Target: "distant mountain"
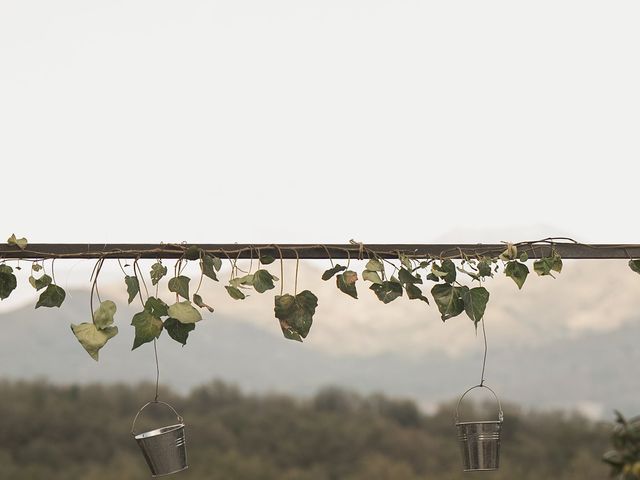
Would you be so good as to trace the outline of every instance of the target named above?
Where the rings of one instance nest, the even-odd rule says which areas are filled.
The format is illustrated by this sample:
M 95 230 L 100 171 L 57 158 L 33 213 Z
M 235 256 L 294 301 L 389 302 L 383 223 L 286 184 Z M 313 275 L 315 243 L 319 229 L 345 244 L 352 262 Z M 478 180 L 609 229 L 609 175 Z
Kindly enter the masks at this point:
M 442 324 L 435 308 L 405 299 L 383 306 L 362 286 L 359 301 L 326 290 L 335 288 L 334 282 L 320 282 L 314 266 L 304 269 L 305 286 L 318 293 L 320 305 L 310 338 L 304 344 L 283 340 L 272 312 L 272 295 L 255 295 L 243 302 L 235 302 L 209 285 L 202 293 L 218 307 L 216 313 L 200 323 L 184 349 L 165 335 L 159 343 L 162 382 L 183 391 L 217 377 L 235 383 L 249 391 L 276 391 L 308 395 L 326 384 L 343 385 L 365 393 L 378 391 L 415 398 L 424 408 L 453 398 L 480 379 L 481 343 L 468 319 L 461 317 Z M 495 279 L 491 288 L 492 298 L 487 317 L 490 350 L 486 379 L 503 398 L 534 407 L 563 408 L 577 407 L 593 416 L 608 415 L 614 407 L 630 413 L 640 413 L 636 365 L 640 365 L 640 350 L 636 347 L 640 332 L 639 299 L 632 288 L 640 288 L 640 279 L 615 263 L 569 263 L 560 280 L 530 277 L 522 293 L 507 279 Z M 149 344 L 130 352 L 133 335 L 130 319 L 137 309 L 125 307 L 124 288 L 118 284 L 101 288 L 103 298 L 113 298 L 120 305 L 116 318 L 121 333 L 102 350 L 99 364 L 89 358 L 70 331 L 69 324 L 90 320 L 88 291 L 71 291 L 62 309 L 37 309 L 31 306 L 0 314 L 0 354 L 1 376 L 13 378 L 45 378 L 55 383 L 132 382 L 154 379 L 153 350 Z

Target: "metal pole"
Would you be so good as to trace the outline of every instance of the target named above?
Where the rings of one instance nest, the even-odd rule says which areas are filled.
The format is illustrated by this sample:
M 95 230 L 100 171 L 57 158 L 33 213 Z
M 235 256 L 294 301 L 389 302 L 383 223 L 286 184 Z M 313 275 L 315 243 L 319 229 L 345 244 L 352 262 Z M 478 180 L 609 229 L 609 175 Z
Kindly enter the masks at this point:
M 185 244 L 29 244 L 24 251 L 14 245 L 4 244 L 0 245 L 0 259 L 48 259 L 52 258 L 73 259 L 96 259 L 100 258 L 123 259 L 176 259 L 182 257 L 189 247 L 196 247 L 219 257 L 242 258 L 257 258 L 258 254 L 288 259 L 324 259 L 367 258 L 374 254 L 383 258 L 397 258 L 399 252 L 417 258 L 445 257 L 450 258 L 497 256 L 506 249 L 505 244 L 349 244 L 208 244 L 191 245 Z M 536 243 L 524 242 L 518 245 L 518 253 L 527 253 L 529 258 L 539 258 L 550 255 L 553 248 L 565 259 L 619 259 L 640 258 L 640 244 L 596 244 L 590 245 L 575 243 Z

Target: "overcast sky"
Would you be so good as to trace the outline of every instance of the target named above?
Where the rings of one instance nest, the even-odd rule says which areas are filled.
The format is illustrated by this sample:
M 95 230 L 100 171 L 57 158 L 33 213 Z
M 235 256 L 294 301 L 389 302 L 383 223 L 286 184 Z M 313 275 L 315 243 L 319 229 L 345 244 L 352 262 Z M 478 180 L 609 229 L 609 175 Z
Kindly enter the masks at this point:
M 586 242 L 638 242 L 638 161 L 640 150 L 640 4 L 636 1 L 458 1 L 454 2 L 353 0 L 115 1 L 0 1 L 0 159 L 2 163 L 2 236 L 14 232 L 36 242 L 345 242 L 352 238 L 368 242 L 398 242 L 523 240 L 562 233 Z

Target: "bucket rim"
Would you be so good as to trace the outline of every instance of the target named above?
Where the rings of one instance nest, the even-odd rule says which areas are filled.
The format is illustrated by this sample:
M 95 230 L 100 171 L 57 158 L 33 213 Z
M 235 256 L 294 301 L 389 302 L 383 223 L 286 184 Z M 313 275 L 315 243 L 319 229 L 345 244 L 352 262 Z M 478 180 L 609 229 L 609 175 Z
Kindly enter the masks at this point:
M 186 465 L 182 468 L 169 472 L 157 474 L 152 474 L 151 476 L 154 478 L 162 477 L 174 474 L 185 470 L 189 468 L 188 465 Z
M 162 427 L 156 429 L 134 435 L 134 439 L 137 440 L 148 438 L 161 436 L 184 428 L 185 424 L 183 423 L 176 424 Z
M 501 420 L 488 420 L 486 421 L 474 421 L 456 422 L 455 425 L 458 426 L 474 424 L 501 424 L 504 422 Z

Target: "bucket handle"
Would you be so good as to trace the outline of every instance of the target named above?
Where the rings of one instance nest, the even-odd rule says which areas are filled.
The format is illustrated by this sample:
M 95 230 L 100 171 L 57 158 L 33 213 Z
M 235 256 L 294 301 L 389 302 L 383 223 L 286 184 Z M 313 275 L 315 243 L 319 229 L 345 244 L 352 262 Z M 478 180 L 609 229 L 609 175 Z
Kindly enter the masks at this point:
M 496 400 L 498 405 L 499 410 L 498 417 L 499 422 L 503 422 L 504 416 L 502 409 L 501 403 L 495 391 L 486 385 L 480 384 L 470 388 L 464 392 L 458 401 L 456 408 L 455 417 L 455 422 L 458 423 L 459 421 L 459 410 L 461 403 L 463 399 L 468 393 L 477 388 L 486 388 L 492 393 Z
M 165 402 L 156 400 L 152 401 L 146 403 L 145 405 L 140 408 L 135 417 L 131 429 L 131 433 L 134 437 L 136 435 L 135 430 L 135 425 L 138 418 L 144 409 L 150 405 L 155 404 L 162 404 L 166 406 L 172 410 L 178 419 L 179 423 L 184 423 L 183 417 L 179 415 L 177 411 L 169 404 Z

